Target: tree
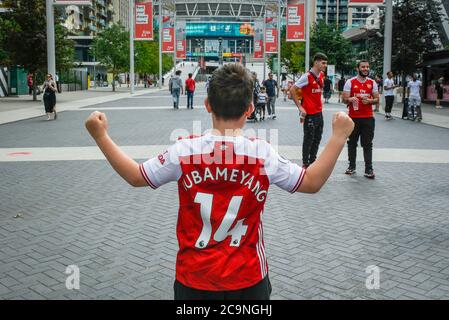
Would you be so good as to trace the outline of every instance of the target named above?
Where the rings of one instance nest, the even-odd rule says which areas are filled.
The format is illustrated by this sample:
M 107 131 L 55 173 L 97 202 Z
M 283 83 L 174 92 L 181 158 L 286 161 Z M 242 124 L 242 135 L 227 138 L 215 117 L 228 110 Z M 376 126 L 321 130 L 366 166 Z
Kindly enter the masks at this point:
M 3 54 L 3 62 L 8 64 L 21 66 L 29 72 L 33 74 L 34 86 L 36 86 L 38 73 L 44 73 L 47 67 L 47 46 L 46 23 L 46 11 L 45 0 L 28 1 L 26 0 L 7 0 L 3 2 L 10 10 L 2 14 L 0 22 L 0 38 L 3 38 Z M 55 44 L 56 66 L 59 71 L 73 66 L 74 54 L 74 42 L 66 38 L 67 30 L 60 23 L 60 17 L 55 15 L 56 26 L 55 27 Z M 33 93 L 33 100 L 36 100 L 36 95 Z
M 118 73 L 129 70 L 129 33 L 122 26 L 115 24 L 101 32 L 94 39 L 92 44 L 91 53 L 96 59 L 102 65 L 108 69 L 108 72 L 112 72 L 113 77 L 112 87 L 115 92 L 115 80 Z
M 405 85 L 405 76 L 414 72 L 417 70 L 417 66 L 422 60 L 423 55 L 429 52 L 435 51 L 438 47 L 437 43 L 439 24 L 441 21 L 441 14 L 439 13 L 442 3 L 438 0 L 398 0 L 393 3 L 393 24 L 392 47 L 392 71 L 403 75 L 403 82 Z M 382 71 L 383 57 L 384 38 L 374 35 L 369 40 L 369 48 L 368 46 L 370 64 L 379 71 Z M 381 17 L 381 30 L 384 30 L 385 18 L 384 13 Z
M 144 74 L 159 75 L 159 55 L 158 30 L 156 29 L 154 34 L 155 36 L 154 41 L 135 41 L 135 68 L 136 72 Z M 163 74 L 170 70 L 173 66 L 173 59 L 172 55 L 168 54 L 163 54 L 162 59 L 162 70 Z
M 344 74 L 348 72 L 352 69 L 352 47 L 351 42 L 343 37 L 341 30 L 334 25 L 328 25 L 322 20 L 313 26 L 311 34 L 311 58 L 316 52 L 321 52 L 327 55 L 328 59 L 328 64 L 336 65 L 336 70 Z

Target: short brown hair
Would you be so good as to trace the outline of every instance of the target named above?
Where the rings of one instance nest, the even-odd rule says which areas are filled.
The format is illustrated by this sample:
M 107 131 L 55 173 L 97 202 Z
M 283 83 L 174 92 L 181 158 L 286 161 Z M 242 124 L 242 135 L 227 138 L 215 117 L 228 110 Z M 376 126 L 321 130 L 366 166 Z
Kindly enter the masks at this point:
M 316 53 L 313 57 L 313 62 L 318 61 L 328 61 L 328 57 L 323 53 L 320 52 Z
M 249 71 L 240 64 L 227 64 L 214 71 L 209 82 L 208 93 L 208 99 L 212 110 L 216 117 L 225 120 L 235 120 L 241 117 L 247 110 L 253 99 L 253 91 L 254 81 Z
M 357 68 L 360 68 L 360 64 L 363 63 L 368 63 L 369 65 L 369 61 L 365 59 L 363 59 L 359 61 L 357 65 Z

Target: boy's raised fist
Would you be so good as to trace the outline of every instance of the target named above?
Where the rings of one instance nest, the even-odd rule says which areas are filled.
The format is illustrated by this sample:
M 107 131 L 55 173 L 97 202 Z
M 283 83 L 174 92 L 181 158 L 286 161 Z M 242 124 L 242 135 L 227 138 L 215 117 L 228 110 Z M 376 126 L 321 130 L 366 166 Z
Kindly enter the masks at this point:
M 107 133 L 108 125 L 108 123 L 107 118 L 105 114 L 98 111 L 94 111 L 87 119 L 85 122 L 85 125 L 87 129 L 91 136 L 95 139 L 101 138 L 103 136 Z
M 344 136 L 346 139 L 351 134 L 354 128 L 354 123 L 352 119 L 345 113 L 340 111 L 341 112 L 334 113 L 332 125 L 333 123 L 333 133 L 339 136 Z

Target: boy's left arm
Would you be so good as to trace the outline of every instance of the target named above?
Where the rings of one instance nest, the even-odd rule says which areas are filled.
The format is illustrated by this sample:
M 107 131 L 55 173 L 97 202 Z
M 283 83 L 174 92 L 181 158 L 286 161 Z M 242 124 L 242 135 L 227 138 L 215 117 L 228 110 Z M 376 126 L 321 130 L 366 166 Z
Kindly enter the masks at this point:
M 139 168 L 139 164 L 123 152 L 114 142 L 107 133 L 108 125 L 106 114 L 96 111 L 87 118 L 85 125 L 90 134 L 113 168 L 121 177 L 131 185 L 135 187 L 149 186 L 142 175 Z

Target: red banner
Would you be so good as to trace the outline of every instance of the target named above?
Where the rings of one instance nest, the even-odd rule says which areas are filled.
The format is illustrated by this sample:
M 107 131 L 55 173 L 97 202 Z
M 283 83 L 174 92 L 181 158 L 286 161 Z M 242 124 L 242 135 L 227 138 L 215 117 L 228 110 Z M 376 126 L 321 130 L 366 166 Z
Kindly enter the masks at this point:
M 305 41 L 305 5 L 303 0 L 289 0 L 287 7 L 287 22 L 286 37 L 286 41 Z
M 263 40 L 257 40 L 255 41 L 254 42 L 254 58 L 263 58 Z
M 135 40 L 153 40 L 153 1 L 146 1 L 148 2 L 143 2 L 137 3 L 136 1 L 135 8 Z
M 173 53 L 174 51 L 174 28 L 164 28 L 162 31 L 162 52 L 165 53 Z
M 266 53 L 277 53 L 277 29 L 275 28 L 267 28 L 266 30 L 266 34 L 265 41 L 266 41 L 265 45 Z
M 176 59 L 185 59 L 186 57 L 186 40 L 177 40 L 176 43 L 177 43 L 176 50 Z
M 382 5 L 384 2 L 384 0 L 349 0 L 348 2 L 348 6 L 353 5 Z

